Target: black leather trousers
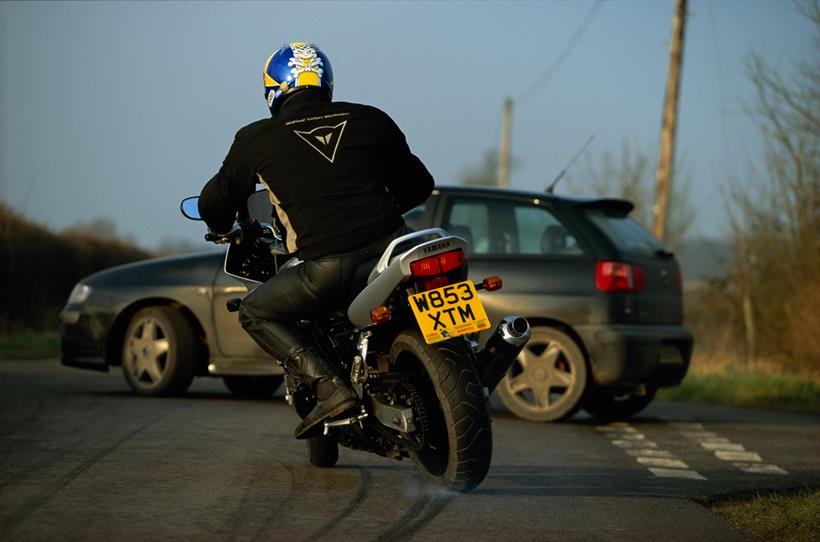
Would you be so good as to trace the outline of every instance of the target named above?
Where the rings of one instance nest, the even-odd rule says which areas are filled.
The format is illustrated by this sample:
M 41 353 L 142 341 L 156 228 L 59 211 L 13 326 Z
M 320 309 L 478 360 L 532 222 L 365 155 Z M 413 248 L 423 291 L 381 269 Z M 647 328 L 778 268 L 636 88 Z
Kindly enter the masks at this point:
M 404 226 L 392 234 L 356 252 L 305 261 L 296 266 L 281 270 L 278 274 L 256 288 L 243 299 L 239 311 L 240 324 L 259 346 L 281 364 L 296 351 L 309 346 L 314 346 L 312 338 L 294 323 L 299 320 L 308 319 L 336 309 L 345 310 L 354 297 L 366 284 L 366 279 L 391 240 L 412 230 Z

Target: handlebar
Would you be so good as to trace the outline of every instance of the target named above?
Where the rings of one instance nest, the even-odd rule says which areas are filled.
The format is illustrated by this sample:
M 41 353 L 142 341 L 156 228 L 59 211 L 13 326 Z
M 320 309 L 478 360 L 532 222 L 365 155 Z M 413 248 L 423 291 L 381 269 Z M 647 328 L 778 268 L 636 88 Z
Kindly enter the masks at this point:
M 211 232 L 206 233 L 205 238 L 206 241 L 218 244 L 226 244 L 232 242 L 238 244 L 242 241 L 243 233 L 242 227 L 238 224 L 231 230 L 224 234 L 219 234 Z
M 231 231 L 224 234 L 220 234 L 209 232 L 205 235 L 205 241 L 212 242 L 218 244 L 227 244 L 232 243 L 238 245 L 242 243 L 246 238 L 253 241 L 255 245 L 264 246 L 272 254 L 277 254 L 284 255 L 288 253 L 281 236 L 277 230 L 270 224 L 260 223 L 253 219 L 247 222 L 236 224 Z

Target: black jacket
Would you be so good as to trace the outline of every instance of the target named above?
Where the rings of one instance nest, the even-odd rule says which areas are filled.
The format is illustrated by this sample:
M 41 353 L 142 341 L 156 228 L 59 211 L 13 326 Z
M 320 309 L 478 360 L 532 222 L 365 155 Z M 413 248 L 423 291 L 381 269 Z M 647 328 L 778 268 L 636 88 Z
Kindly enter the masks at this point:
M 344 102 L 326 102 L 318 92 L 302 91 L 289 99 L 274 117 L 255 122 L 239 130 L 220 170 L 203 188 L 199 203 L 200 214 L 214 233 L 223 233 L 231 229 L 237 212 L 243 215 L 247 199 L 261 182 L 268 190 L 281 226 L 286 230 L 286 247 L 304 260 L 356 251 L 398 229 L 404 223 L 401 214 L 425 201 L 431 193 L 434 185 L 432 177 L 420 160 L 411 153 L 403 134 L 388 115 L 374 107 Z

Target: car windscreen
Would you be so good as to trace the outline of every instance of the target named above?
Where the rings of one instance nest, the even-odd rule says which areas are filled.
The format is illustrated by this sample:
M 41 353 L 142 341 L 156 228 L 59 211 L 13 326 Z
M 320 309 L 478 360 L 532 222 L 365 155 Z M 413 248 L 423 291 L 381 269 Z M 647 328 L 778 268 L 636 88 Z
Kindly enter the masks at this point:
M 592 222 L 601 229 L 606 236 L 611 240 L 622 254 L 635 257 L 653 257 L 664 249 L 663 245 L 636 221 L 621 213 L 613 213 L 603 209 L 589 209 L 585 211 Z

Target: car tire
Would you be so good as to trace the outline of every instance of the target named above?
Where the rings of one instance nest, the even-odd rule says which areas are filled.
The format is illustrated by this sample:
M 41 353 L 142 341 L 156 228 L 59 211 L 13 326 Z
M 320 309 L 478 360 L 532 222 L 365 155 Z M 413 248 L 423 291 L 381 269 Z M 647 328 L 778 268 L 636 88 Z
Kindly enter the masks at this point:
M 329 468 L 335 466 L 339 457 L 339 450 L 337 442 L 331 437 L 321 435 L 307 439 L 308 458 L 311 465 L 324 468 Z
M 163 396 L 183 394 L 189 387 L 193 378 L 198 349 L 195 332 L 187 319 L 178 311 L 170 307 L 156 306 L 139 310 L 131 319 L 127 328 L 123 343 L 122 368 L 126 381 L 136 394 L 150 396 Z
M 563 332 L 555 328 L 543 326 L 537 326 L 532 328 L 532 336 L 496 389 L 500 400 L 509 411 L 521 419 L 536 422 L 552 422 L 568 419 L 574 415 L 580 407 L 587 383 L 588 370 L 583 353 L 573 339 Z
M 224 376 L 223 381 L 228 390 L 233 394 L 242 398 L 265 399 L 271 397 L 281 385 L 284 379 L 282 376 Z
M 655 396 L 657 387 L 647 387 L 645 394 L 641 395 L 633 393 L 615 394 L 601 390 L 593 390 L 585 400 L 583 409 L 597 419 L 608 421 L 616 421 L 628 419 L 641 411 L 651 403 Z

